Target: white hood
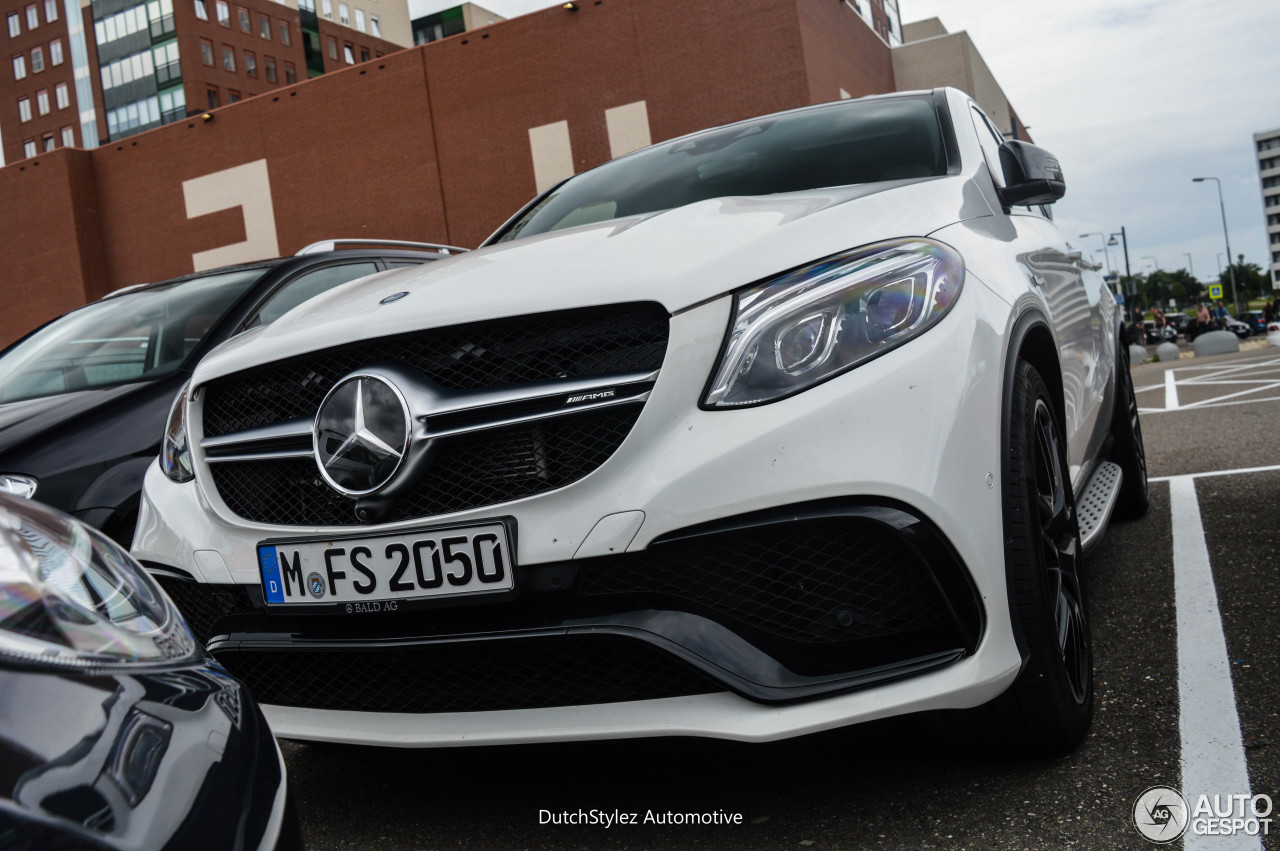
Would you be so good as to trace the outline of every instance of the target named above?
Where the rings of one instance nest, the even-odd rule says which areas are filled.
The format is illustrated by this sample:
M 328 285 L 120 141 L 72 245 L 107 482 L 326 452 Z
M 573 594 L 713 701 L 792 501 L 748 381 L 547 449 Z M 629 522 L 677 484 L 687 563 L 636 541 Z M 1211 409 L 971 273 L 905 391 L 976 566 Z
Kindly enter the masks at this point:
M 941 177 L 756 197 L 728 197 L 704 201 L 652 215 L 617 220 L 518 239 L 449 258 L 356 280 L 302 304 L 269 326 L 236 337 L 204 359 L 195 373 L 196 383 L 261 364 L 354 341 L 486 319 L 622 302 L 656 301 L 673 313 L 834 253 L 884 239 L 924 235 L 964 218 L 990 214 L 988 207 L 977 205 L 964 177 Z M 405 291 L 404 298 L 382 306 L 382 298 Z

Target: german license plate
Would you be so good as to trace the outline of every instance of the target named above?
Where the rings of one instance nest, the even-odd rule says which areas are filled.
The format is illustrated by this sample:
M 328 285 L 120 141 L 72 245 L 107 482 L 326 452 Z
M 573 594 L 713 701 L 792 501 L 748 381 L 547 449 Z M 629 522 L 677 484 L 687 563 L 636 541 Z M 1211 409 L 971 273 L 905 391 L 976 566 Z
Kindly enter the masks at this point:
M 271 605 L 365 603 L 490 593 L 512 590 L 514 574 L 507 528 L 503 523 L 496 523 L 359 538 L 260 543 L 257 550 L 265 600 Z

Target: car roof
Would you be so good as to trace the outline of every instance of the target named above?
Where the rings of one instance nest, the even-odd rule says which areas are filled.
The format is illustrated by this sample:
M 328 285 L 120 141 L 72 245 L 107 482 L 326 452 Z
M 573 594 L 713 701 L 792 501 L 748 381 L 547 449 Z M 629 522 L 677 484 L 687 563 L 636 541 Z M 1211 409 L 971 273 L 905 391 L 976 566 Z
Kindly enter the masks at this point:
M 165 286 L 170 286 L 221 274 L 257 269 L 271 270 L 288 265 L 288 271 L 308 266 L 326 265 L 335 258 L 350 259 L 423 259 L 423 255 L 429 255 L 428 259 L 436 259 L 440 254 L 423 249 L 378 249 L 368 248 L 321 251 L 266 259 L 262 260 L 207 269 L 168 279 L 131 285 L 117 289 L 97 300 L 102 301 L 127 294 Z

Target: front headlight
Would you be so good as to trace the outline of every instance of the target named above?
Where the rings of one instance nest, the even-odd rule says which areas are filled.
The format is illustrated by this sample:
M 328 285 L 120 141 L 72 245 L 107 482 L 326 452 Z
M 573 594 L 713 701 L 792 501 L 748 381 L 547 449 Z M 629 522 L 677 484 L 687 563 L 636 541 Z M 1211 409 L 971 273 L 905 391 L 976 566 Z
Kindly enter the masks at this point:
M 198 653 L 198 645 L 174 606 L 140 565 L 104 535 L 69 517 L 36 503 L 0 497 L 0 660 L 81 670 L 108 670 L 189 660 Z
M 832 256 L 736 294 L 732 326 L 702 406 L 715 410 L 768 403 L 793 395 L 895 348 L 936 324 L 950 309 L 960 292 L 964 271 L 962 257 L 951 247 L 922 237 L 877 243 Z
M 180 483 L 189 481 L 194 477 L 193 466 L 185 420 L 189 386 L 189 381 L 179 391 L 171 408 L 166 425 L 159 458 L 161 469 L 170 480 Z
M 36 492 L 38 483 L 36 479 L 29 476 L 17 474 L 0 474 L 0 494 L 6 494 L 24 499 L 31 499 Z

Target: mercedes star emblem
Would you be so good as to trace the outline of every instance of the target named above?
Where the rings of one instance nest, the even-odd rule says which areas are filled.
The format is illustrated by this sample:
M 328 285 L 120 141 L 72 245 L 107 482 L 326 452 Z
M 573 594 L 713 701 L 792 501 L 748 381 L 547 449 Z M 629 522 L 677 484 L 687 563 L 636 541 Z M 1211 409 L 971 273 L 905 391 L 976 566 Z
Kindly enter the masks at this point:
M 388 483 L 400 468 L 408 449 L 411 435 L 411 417 L 402 393 L 394 384 L 381 376 L 366 373 L 347 376 L 331 390 L 320 406 L 313 429 L 314 454 L 320 473 L 333 488 L 349 497 L 373 493 Z

